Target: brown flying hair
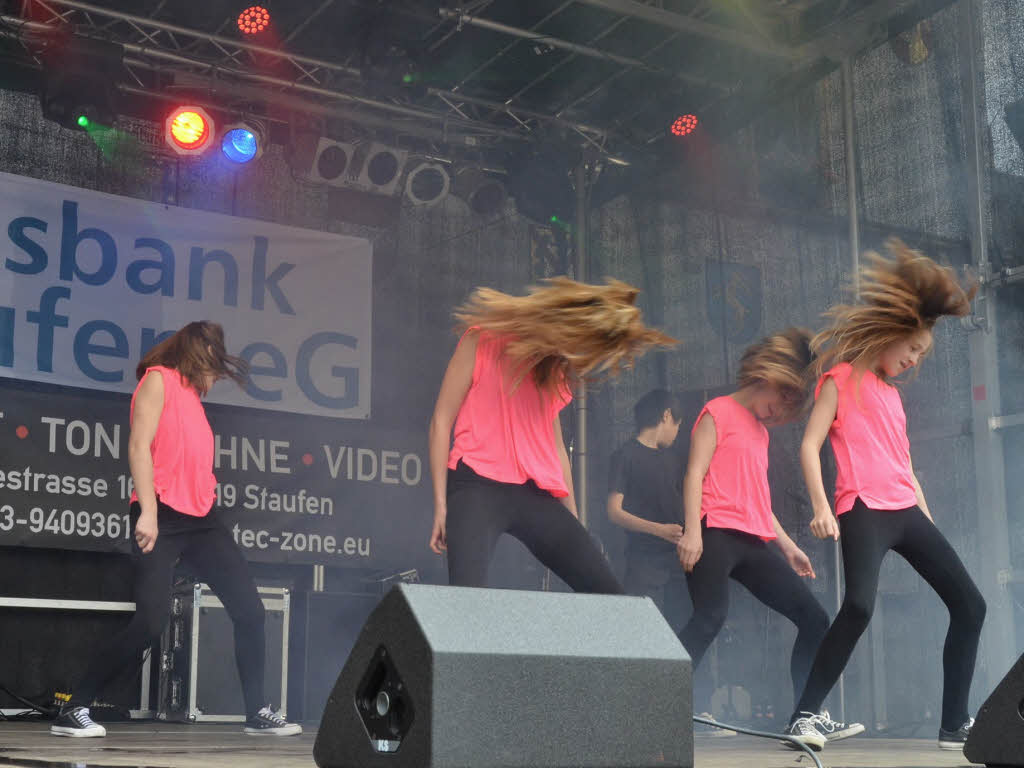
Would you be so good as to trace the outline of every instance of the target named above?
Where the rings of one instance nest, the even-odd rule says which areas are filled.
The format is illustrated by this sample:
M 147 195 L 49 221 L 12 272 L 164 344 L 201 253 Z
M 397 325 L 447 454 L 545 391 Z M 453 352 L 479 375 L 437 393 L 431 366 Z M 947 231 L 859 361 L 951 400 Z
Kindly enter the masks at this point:
M 517 384 L 529 372 L 539 387 L 553 391 L 572 381 L 594 382 L 605 376 L 613 376 L 632 366 L 636 358 L 652 347 L 670 347 L 678 343 L 674 338 L 644 325 L 641 312 L 635 305 L 639 290 L 619 280 L 607 279 L 605 285 L 584 284 L 562 276 L 544 280 L 544 286 L 530 286 L 528 296 L 513 296 L 488 288 L 477 288 L 455 314 L 461 332 L 474 328 L 509 339 L 503 353 Z
M 219 324 L 206 321 L 196 321 L 186 325 L 169 338 L 152 347 L 141 360 L 136 369 L 136 377 L 140 381 L 149 367 L 161 366 L 176 370 L 199 395 L 206 395 L 208 388 L 207 379 L 230 378 L 242 386 L 248 371 L 248 365 L 245 360 L 227 354 L 223 329 Z
M 872 251 L 866 254 L 867 264 L 860 269 L 859 296 L 854 303 L 836 305 L 825 314 L 832 322 L 811 340 L 811 349 L 818 355 L 815 368 L 818 375 L 839 362 L 870 363 L 890 344 L 904 339 L 920 330 L 930 330 L 943 315 L 964 316 L 970 312 L 970 303 L 977 291 L 977 282 L 972 278 L 964 288 L 951 268 L 942 266 L 920 252 L 909 247 L 898 238 L 889 238 L 885 244 L 888 257 Z
M 798 415 L 808 400 L 811 364 L 814 358 L 810 345 L 812 334 L 807 329 L 792 327 L 784 331 L 767 336 L 747 348 L 742 355 L 736 383 L 742 388 L 759 384 L 766 384 L 774 387 L 780 392 L 785 406 L 787 419 Z

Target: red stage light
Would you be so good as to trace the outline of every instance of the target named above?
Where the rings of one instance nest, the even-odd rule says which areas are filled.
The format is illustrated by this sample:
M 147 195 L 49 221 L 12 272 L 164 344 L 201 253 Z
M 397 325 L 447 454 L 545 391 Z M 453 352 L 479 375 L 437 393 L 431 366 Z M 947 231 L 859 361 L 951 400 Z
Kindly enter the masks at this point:
M 189 105 L 177 108 L 170 114 L 165 122 L 165 142 L 178 153 L 185 155 L 202 153 L 209 147 L 213 140 L 215 132 L 215 128 L 213 120 L 203 108 Z
M 677 117 L 671 126 L 671 133 L 675 136 L 681 137 L 688 135 L 694 131 L 699 123 L 698 118 L 694 115 L 689 114 Z
M 171 134 L 174 141 L 181 147 L 185 149 L 194 149 L 200 146 L 209 133 L 209 127 L 205 119 L 198 113 L 194 111 L 179 111 L 173 119 L 171 125 Z
M 262 32 L 269 26 L 270 20 L 270 15 L 267 9 L 259 5 L 248 7 L 239 14 L 237 21 L 238 27 L 242 33 L 251 35 Z

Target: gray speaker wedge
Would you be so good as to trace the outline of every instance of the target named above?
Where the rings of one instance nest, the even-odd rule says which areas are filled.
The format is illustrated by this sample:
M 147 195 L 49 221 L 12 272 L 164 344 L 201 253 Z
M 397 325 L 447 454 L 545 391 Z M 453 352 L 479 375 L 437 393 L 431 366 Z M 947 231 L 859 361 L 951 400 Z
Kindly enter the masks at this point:
M 693 768 L 691 659 L 650 598 L 411 585 L 397 585 L 370 615 L 328 699 L 313 753 L 319 768 L 565 768 L 573 766 L 620 768 Z
M 1024 654 L 1015 663 L 978 711 L 975 723 L 971 729 L 963 751 L 970 762 L 998 768 L 1024 768 Z

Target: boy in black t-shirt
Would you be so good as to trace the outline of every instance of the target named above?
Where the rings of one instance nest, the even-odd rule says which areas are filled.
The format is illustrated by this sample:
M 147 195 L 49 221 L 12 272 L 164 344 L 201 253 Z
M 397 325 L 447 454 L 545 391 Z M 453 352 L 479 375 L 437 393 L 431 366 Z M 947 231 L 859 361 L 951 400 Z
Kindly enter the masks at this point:
M 684 574 L 676 553 L 676 544 L 682 535 L 683 507 L 681 493 L 682 468 L 673 452 L 666 449 L 674 443 L 681 423 L 682 407 L 678 397 L 666 390 L 656 389 L 642 397 L 634 407 L 637 436 L 618 449 L 612 456 L 607 509 L 610 521 L 626 529 L 628 538 L 624 587 L 628 594 L 651 597 L 674 628 L 689 618 L 691 607 Z

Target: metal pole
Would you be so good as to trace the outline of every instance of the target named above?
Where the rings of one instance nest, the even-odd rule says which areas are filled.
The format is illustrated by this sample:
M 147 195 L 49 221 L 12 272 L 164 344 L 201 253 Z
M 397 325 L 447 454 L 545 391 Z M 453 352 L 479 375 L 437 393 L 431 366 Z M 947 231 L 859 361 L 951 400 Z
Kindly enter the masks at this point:
M 986 279 L 991 272 L 987 246 L 983 135 L 980 120 L 982 109 L 977 70 L 979 51 L 977 20 L 980 16 L 976 0 L 965 0 L 959 6 L 960 57 L 964 140 L 968 170 L 967 185 L 972 258 L 982 282 L 975 308 L 975 327 L 968 335 L 973 400 L 972 417 L 980 561 L 978 565 L 979 585 L 988 605 L 986 628 L 982 638 L 983 658 L 987 665 L 987 679 L 982 691 L 988 691 L 997 684 L 1016 656 L 1017 651 L 1012 601 L 1006 586 L 1012 572 L 1009 545 L 1010 541 L 1005 480 L 1005 456 L 1001 433 L 993 428 L 993 420 L 1000 415 L 1001 401 L 997 341 L 997 321 L 996 286 Z
M 849 243 L 854 284 L 858 291 L 860 242 L 856 142 L 852 62 L 848 59 L 844 59 L 841 65 L 841 77 L 843 101 L 843 111 L 845 142 L 845 155 L 848 199 Z
M 857 285 L 859 265 L 860 239 L 855 122 L 852 62 L 847 58 L 841 62 L 841 86 L 843 103 L 844 139 L 848 205 L 848 236 L 854 285 Z M 834 593 L 835 609 L 837 614 L 842 604 L 842 569 L 839 542 L 833 542 L 834 560 Z M 839 714 L 840 721 L 846 721 L 845 672 L 838 680 Z
M 575 486 L 577 506 L 580 521 L 584 527 L 588 527 L 588 471 L 587 438 L 588 394 L 585 386 L 581 386 L 575 401 L 576 405 L 575 453 L 576 463 L 576 481 Z M 588 280 L 589 267 L 587 248 L 588 221 L 586 180 L 587 176 L 586 159 L 582 157 L 575 170 L 576 211 L 574 224 L 575 258 L 575 279 L 582 281 Z

